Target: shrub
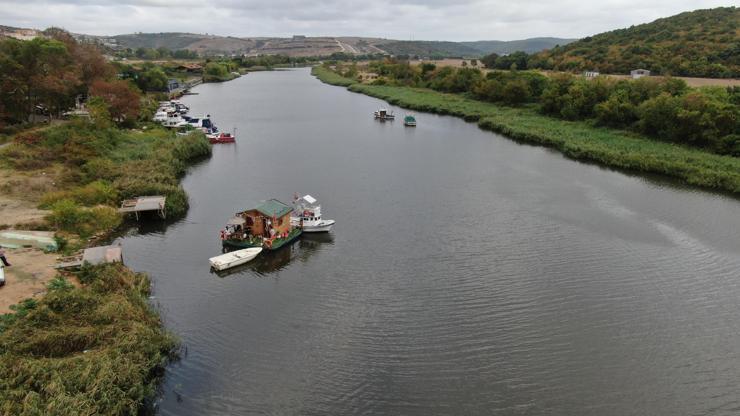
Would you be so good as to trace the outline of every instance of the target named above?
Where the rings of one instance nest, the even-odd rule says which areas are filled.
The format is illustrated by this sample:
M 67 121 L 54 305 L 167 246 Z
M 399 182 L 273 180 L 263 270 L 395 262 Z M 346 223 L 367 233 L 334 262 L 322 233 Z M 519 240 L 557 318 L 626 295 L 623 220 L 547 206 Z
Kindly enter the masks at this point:
M 103 204 L 116 204 L 119 199 L 117 190 L 108 182 L 99 180 L 80 187 L 73 188 L 72 190 L 47 193 L 42 197 L 41 208 L 48 208 L 56 202 L 65 199 L 72 200 L 80 204 L 88 206 Z
M 121 218 L 118 212 L 115 208 L 106 206 L 99 206 L 91 208 L 85 208 L 78 205 L 73 200 L 67 199 L 62 199 L 54 203 L 50 206 L 51 212 L 47 219 L 54 224 L 60 230 L 76 234 L 84 238 L 90 237 L 93 233 L 108 231 L 114 229 L 120 224 Z

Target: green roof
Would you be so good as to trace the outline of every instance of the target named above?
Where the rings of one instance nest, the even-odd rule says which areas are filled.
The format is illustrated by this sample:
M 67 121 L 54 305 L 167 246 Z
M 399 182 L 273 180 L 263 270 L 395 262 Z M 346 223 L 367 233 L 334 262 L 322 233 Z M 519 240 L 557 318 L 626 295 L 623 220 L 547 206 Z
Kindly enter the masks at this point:
M 291 212 L 292 208 L 289 206 L 276 199 L 272 199 L 263 201 L 258 204 L 253 209 L 258 211 L 263 214 L 269 217 L 279 218 Z

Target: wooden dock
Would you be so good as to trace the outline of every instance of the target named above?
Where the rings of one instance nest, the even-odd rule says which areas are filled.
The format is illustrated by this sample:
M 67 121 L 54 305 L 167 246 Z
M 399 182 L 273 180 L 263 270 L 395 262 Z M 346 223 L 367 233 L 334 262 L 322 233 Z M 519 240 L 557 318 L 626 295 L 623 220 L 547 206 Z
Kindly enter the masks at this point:
M 132 199 L 124 200 L 119 211 L 122 213 L 129 213 L 134 212 L 138 221 L 140 212 L 156 211 L 161 218 L 166 218 L 166 212 L 165 208 L 166 196 L 143 196 Z

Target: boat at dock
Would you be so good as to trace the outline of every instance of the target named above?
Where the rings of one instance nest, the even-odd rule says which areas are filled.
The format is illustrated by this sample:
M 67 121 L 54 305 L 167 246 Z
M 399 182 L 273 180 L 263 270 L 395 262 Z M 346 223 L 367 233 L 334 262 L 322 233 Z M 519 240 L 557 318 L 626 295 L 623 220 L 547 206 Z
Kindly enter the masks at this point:
M 322 218 L 321 210 L 321 206 L 315 198 L 310 195 L 306 195 L 302 197 L 294 199 L 294 209 L 291 218 L 291 225 L 301 228 L 303 232 L 311 233 L 330 232 L 335 222 L 334 220 L 326 220 Z
M 302 234 L 301 228 L 292 225 L 290 220 L 293 209 L 275 198 L 261 202 L 252 208 L 238 213 L 231 219 L 221 231 L 221 239 L 223 247 L 230 248 L 244 248 L 261 247 L 269 251 L 276 250 L 293 242 Z
M 395 115 L 391 112 L 389 113 L 387 109 L 382 108 L 374 112 L 374 117 L 376 120 L 385 121 L 391 121 L 395 119 Z
M 234 251 L 210 258 L 209 261 L 211 265 L 214 269 L 219 271 L 247 263 L 253 259 L 263 251 L 262 247 L 253 247 Z
M 417 125 L 415 117 L 411 115 L 406 115 L 404 118 L 404 126 L 414 127 Z
M 213 132 L 205 135 L 211 144 L 228 143 L 235 143 L 235 130 L 234 133 L 217 132 Z

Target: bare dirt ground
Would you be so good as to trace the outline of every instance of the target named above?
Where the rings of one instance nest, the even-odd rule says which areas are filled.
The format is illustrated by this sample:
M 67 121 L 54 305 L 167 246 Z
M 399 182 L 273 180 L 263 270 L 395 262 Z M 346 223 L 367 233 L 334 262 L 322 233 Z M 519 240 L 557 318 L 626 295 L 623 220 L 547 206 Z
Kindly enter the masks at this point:
M 7 169 L 0 169 L 0 229 L 11 228 L 32 228 L 32 224 L 43 222 L 45 215 L 49 212 L 37 209 L 38 200 L 43 193 L 56 188 L 55 181 L 61 171 L 57 168 L 51 167 L 43 170 L 30 172 L 20 172 Z M 44 293 L 48 282 L 57 274 L 53 267 L 57 258 L 57 254 L 49 254 L 37 249 L 32 248 L 10 249 L 6 248 L 6 256 L 11 266 L 4 269 L 6 281 L 5 285 L 0 288 L 0 313 L 11 312 L 9 307 L 27 298 L 34 297 Z
M 6 256 L 11 266 L 4 269 L 6 281 L 5 285 L 0 288 L 0 314 L 11 312 L 10 307 L 27 298 L 35 297 L 45 293 L 47 284 L 57 274 L 53 266 L 56 261 L 57 255 L 45 253 L 41 250 L 29 248 L 21 249 L 6 249 Z
M 56 188 L 56 178 L 59 173 L 57 169 L 52 168 L 41 171 L 27 172 L 20 172 L 7 169 L 0 169 L 0 228 L 7 228 L 21 226 L 25 224 L 41 222 L 48 212 L 37 209 L 39 199 L 42 194 Z

